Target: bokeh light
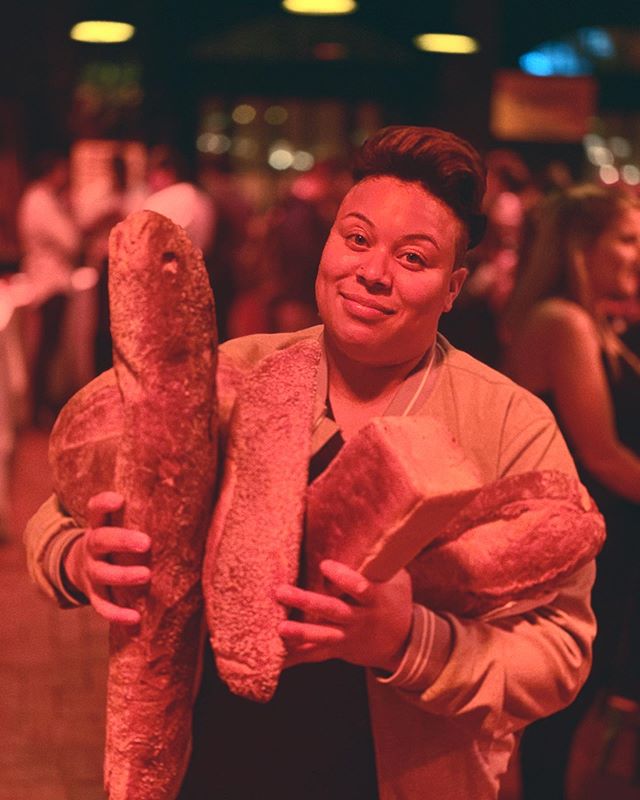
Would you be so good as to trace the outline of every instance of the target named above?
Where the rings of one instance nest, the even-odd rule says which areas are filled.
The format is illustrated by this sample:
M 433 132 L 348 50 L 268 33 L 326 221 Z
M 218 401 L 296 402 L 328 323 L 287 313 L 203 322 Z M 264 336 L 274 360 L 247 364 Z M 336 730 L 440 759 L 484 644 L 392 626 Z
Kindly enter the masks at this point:
M 248 104 L 240 104 L 234 108 L 231 115 L 234 122 L 242 125 L 251 123 L 256 118 L 256 109 L 252 106 Z
M 132 38 L 135 33 L 135 27 L 128 23 L 115 21 L 99 20 L 86 20 L 76 24 L 72 27 L 69 35 L 71 39 L 78 42 L 108 44 L 125 42 Z

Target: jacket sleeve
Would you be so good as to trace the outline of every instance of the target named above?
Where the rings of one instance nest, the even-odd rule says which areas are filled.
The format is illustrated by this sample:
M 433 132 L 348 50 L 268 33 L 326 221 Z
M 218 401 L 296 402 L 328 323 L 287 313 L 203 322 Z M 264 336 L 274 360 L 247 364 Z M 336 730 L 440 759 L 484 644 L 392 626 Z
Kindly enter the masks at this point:
M 51 495 L 27 523 L 24 534 L 28 570 L 35 583 L 46 596 L 53 600 L 62 608 L 71 608 L 86 604 L 86 598 L 71 587 L 65 580 L 63 568 L 63 560 L 72 543 L 84 533 L 84 529 L 78 527 L 74 520 L 64 512 L 56 495 Z
M 553 713 L 571 702 L 586 679 L 590 668 L 592 643 L 595 633 L 595 619 L 590 606 L 590 593 L 595 575 L 594 563 L 590 562 L 565 579 L 551 594 L 525 605 L 521 604 L 481 618 L 462 618 L 450 613 L 436 613 L 422 606 L 415 606 L 412 632 L 403 662 L 394 674 L 377 680 L 395 687 L 411 702 L 416 703 L 432 714 L 471 720 L 496 735 L 512 732 L 540 717 Z M 553 418 L 548 413 L 526 418 L 522 412 L 530 407 L 530 398 L 523 397 L 524 407 L 518 405 L 517 398 L 512 406 L 513 418 L 505 421 L 496 478 L 537 469 L 556 469 L 575 476 L 575 467 Z
M 451 614 L 437 614 L 421 606 L 417 606 L 419 624 L 414 620 L 411 640 L 404 661 L 393 676 L 378 679 L 398 688 L 409 701 L 418 703 L 429 713 L 450 717 L 473 719 L 496 735 L 512 732 L 540 717 L 553 713 L 571 702 L 588 676 L 595 623 L 588 599 L 595 572 L 592 562 L 579 570 L 566 581 L 550 603 L 521 613 L 490 619 L 463 619 Z M 434 637 L 425 636 L 424 629 L 433 625 Z M 437 654 L 445 650 L 438 663 Z

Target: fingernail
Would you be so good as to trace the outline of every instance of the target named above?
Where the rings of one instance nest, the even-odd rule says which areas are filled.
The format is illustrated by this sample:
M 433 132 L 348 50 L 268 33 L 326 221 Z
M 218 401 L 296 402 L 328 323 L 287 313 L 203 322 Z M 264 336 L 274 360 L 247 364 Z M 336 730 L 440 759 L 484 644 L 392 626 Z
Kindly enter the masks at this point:
M 151 538 L 143 534 L 138 537 L 134 547 L 141 552 L 147 551 L 150 547 L 151 543 Z

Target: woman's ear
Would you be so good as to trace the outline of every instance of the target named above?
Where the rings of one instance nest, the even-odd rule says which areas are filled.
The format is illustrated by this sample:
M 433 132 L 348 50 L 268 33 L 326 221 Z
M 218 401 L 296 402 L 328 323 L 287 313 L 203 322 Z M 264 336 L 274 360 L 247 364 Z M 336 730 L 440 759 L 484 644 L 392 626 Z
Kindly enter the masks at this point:
M 447 312 L 450 311 L 470 271 L 465 267 L 463 266 L 453 269 L 449 281 L 448 293 L 443 308 L 443 312 Z

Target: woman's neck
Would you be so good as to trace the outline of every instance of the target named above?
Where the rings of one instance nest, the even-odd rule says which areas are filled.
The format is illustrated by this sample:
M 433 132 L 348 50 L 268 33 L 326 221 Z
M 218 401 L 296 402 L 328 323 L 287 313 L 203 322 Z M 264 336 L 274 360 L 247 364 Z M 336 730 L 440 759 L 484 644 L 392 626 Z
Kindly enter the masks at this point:
M 330 389 L 336 391 L 342 396 L 351 398 L 356 402 L 366 403 L 370 401 L 374 401 L 382 395 L 395 392 L 407 377 L 423 359 L 424 354 L 402 363 L 390 365 L 374 365 L 354 361 L 348 358 L 328 344 L 326 350 Z
M 327 343 L 326 350 L 328 373 L 329 397 L 335 418 L 347 437 L 355 432 L 373 417 L 382 415 L 405 379 L 423 359 L 424 354 L 400 364 L 379 366 L 353 361 Z

